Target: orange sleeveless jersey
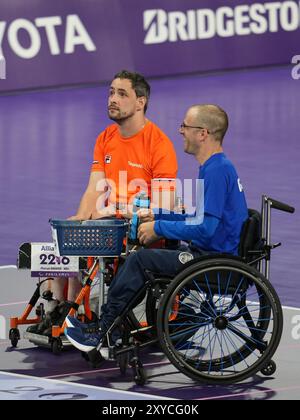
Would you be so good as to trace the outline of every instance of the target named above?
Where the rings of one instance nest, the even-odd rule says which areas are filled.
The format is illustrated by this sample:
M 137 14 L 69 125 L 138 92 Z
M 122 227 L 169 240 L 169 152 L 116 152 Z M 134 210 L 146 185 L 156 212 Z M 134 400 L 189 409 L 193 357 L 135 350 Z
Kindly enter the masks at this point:
M 169 186 L 174 189 L 174 184 L 167 181 L 176 179 L 178 170 L 176 154 L 174 147 L 170 139 L 153 123 L 148 121 L 143 129 L 135 135 L 129 138 L 125 138 L 121 137 L 117 124 L 109 126 L 105 131 L 101 133 L 97 139 L 94 151 L 94 160 L 91 170 L 92 172 L 101 171 L 105 172 L 106 180 L 109 186 L 110 194 L 108 200 L 111 203 L 129 203 L 132 197 L 139 191 L 146 191 L 151 198 L 151 183 L 154 180 L 159 180 L 160 188 L 165 189 L 162 184 Z

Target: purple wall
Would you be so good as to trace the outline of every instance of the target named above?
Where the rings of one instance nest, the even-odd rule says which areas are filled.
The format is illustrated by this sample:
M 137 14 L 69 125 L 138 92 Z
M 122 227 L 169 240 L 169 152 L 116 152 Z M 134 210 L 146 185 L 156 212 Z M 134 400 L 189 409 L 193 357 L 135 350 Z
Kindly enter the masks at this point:
M 298 51 L 299 43 L 300 1 L 265 1 L 261 2 L 229 0 L 54 0 L 50 2 L 45 0 L 1 0 L 0 11 L 0 48 L 6 61 L 6 80 L 0 80 L 0 91 L 50 86 L 96 82 L 110 80 L 113 73 L 123 68 L 134 69 L 143 73 L 147 76 L 161 76 L 182 73 L 267 65 L 287 64 Z

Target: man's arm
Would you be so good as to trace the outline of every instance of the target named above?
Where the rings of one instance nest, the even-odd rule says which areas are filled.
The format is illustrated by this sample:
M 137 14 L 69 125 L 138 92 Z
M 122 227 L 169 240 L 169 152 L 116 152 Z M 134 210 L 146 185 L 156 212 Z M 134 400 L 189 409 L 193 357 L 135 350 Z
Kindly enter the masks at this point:
M 210 240 L 214 235 L 220 221 L 218 218 L 206 214 L 202 223 L 197 225 L 187 225 L 186 222 L 157 221 L 153 221 L 141 224 L 138 231 L 138 237 L 141 244 L 148 245 L 160 238 L 163 238 L 179 240 L 197 240 L 198 244 L 200 242 L 205 250 Z
M 137 214 L 139 218 L 141 223 L 156 221 L 160 220 L 175 221 L 184 221 L 189 217 L 195 217 L 195 214 L 191 215 L 185 214 L 181 214 L 176 212 L 163 209 L 155 208 L 153 209 L 142 209 L 137 212 Z
M 176 154 L 174 146 L 170 139 L 162 133 L 155 143 L 155 147 L 151 150 L 152 180 L 152 187 L 151 208 L 157 208 L 164 209 L 171 212 L 175 206 L 176 186 L 176 182 L 178 167 Z
M 88 220 L 92 218 L 97 212 L 96 205 L 98 200 L 101 195 L 105 193 L 105 188 L 104 190 L 105 182 L 105 172 L 92 172 L 90 176 L 89 182 L 87 187 L 81 199 L 79 207 L 75 216 L 70 217 L 69 220 Z
M 200 218 L 197 224 L 197 216 L 192 223 L 186 222 L 161 220 L 155 221 L 154 230 L 157 236 L 162 236 L 169 239 L 186 240 L 197 240 L 197 242 L 202 244 L 201 246 L 206 250 L 211 239 L 214 235 L 224 212 L 225 201 L 229 187 L 228 182 L 228 172 L 223 168 L 216 168 L 205 174 L 204 185 L 204 221 Z
M 211 238 L 213 237 L 221 220 L 211 215 L 206 214 L 202 223 L 196 224 L 190 224 L 190 225 L 185 222 L 178 221 L 174 222 L 170 221 L 156 221 L 153 227 L 155 234 L 160 237 L 164 237 L 169 239 L 184 240 L 197 240 L 198 244 L 200 241 L 202 245 L 205 249 Z

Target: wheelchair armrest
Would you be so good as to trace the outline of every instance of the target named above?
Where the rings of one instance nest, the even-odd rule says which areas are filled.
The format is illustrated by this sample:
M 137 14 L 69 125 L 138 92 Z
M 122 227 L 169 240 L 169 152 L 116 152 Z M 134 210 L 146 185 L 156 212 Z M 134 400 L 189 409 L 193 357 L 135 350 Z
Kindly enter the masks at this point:
M 169 284 L 170 282 L 175 276 L 171 276 L 163 275 L 160 273 L 155 273 L 148 270 L 145 270 L 145 273 L 148 280 L 153 284 L 163 283 L 164 284 Z
M 166 285 L 170 284 L 171 280 L 172 282 L 173 277 L 157 277 L 159 278 L 155 278 L 153 282 L 154 285 L 158 284 L 162 284 Z

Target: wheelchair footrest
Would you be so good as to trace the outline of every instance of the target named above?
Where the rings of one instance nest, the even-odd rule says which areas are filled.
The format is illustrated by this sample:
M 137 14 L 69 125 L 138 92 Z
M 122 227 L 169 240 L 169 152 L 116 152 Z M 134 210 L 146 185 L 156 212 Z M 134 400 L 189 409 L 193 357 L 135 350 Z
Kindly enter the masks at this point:
M 25 332 L 23 336 L 23 338 L 29 340 L 31 343 L 43 346 L 50 347 L 51 347 L 51 344 L 50 337 L 44 335 L 27 332 Z
M 23 337 L 23 338 L 36 345 L 51 348 L 52 346 L 53 338 L 45 335 L 27 332 L 24 332 Z M 71 346 L 71 344 L 67 339 L 67 338 L 63 336 L 60 338 L 64 346 L 68 345 Z

